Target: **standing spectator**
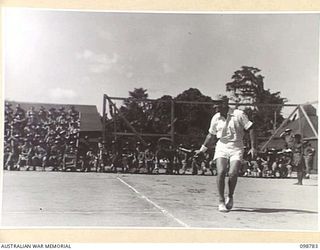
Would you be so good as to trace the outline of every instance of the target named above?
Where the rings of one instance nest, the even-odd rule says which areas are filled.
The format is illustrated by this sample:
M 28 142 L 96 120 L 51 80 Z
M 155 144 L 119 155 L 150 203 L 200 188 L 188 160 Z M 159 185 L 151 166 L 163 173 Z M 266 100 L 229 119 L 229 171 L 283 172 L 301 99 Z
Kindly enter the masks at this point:
M 136 161 L 135 165 L 137 166 L 137 170 L 138 172 L 142 171 L 142 169 L 144 166 L 144 162 L 145 158 L 144 151 L 141 145 L 141 144 L 139 140 L 136 144 L 136 148 L 134 153 L 135 155 L 135 163 Z
M 286 129 L 285 131 L 280 134 L 280 136 L 285 142 L 286 149 L 287 148 L 292 148 L 292 146 L 293 146 L 295 142 L 294 135 L 291 129 Z
M 152 147 L 151 143 L 148 143 L 147 147 L 145 151 L 145 161 L 147 169 L 148 174 L 151 174 L 153 172 L 154 168 L 154 163 L 155 155 L 152 149 Z
M 303 149 L 303 145 L 301 140 L 301 136 L 300 134 L 296 134 L 294 137 L 294 143 L 292 147 L 293 155 L 293 160 L 292 162 L 297 171 L 297 176 L 298 182 L 294 184 L 296 185 L 303 185 L 302 181 L 303 179 L 304 168 Z
M 284 156 L 284 165 L 286 166 L 287 170 L 287 177 L 289 177 L 289 179 L 292 175 L 292 151 L 291 149 L 287 149 L 286 151 L 285 149 Z
M 111 167 L 111 171 L 113 172 L 117 172 L 117 168 L 120 164 L 120 157 L 117 145 L 118 144 L 114 141 L 112 141 L 111 144 L 111 150 L 109 154 L 110 155 Z
M 108 163 L 108 159 L 109 157 L 108 152 L 106 148 L 106 142 L 104 141 L 99 141 L 98 146 L 98 169 L 97 171 L 101 172 L 105 172 L 105 165 L 106 167 Z
M 309 142 L 305 141 L 304 144 L 304 157 L 306 169 L 306 173 L 305 178 L 310 178 L 310 171 L 312 170 L 313 166 L 313 161 L 315 153 L 315 150 Z
M 121 164 L 122 172 L 124 173 L 128 171 L 130 167 L 130 163 L 129 160 L 131 152 L 130 151 L 130 146 L 128 141 L 127 141 L 122 149 L 121 156 Z

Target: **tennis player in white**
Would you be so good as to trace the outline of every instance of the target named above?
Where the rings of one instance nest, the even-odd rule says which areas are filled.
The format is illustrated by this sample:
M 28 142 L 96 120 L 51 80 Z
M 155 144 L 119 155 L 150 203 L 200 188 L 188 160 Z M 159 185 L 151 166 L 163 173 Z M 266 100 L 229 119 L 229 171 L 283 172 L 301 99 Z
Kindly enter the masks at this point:
M 255 134 L 253 128 L 253 123 L 248 118 L 242 110 L 228 108 L 228 99 L 225 97 L 217 107 L 218 111 L 212 118 L 210 125 L 209 132 L 203 144 L 200 149 L 196 151 L 196 154 L 206 151 L 211 144 L 216 144 L 215 151 L 214 160 L 216 160 L 217 172 L 217 183 L 219 195 L 219 204 L 218 208 L 220 212 L 227 212 L 233 208 L 233 196 L 237 181 L 239 169 L 240 169 L 243 156 L 244 147 L 243 140 L 244 132 L 249 130 L 251 145 L 251 150 L 249 151 L 254 159 L 256 155 Z M 226 201 L 224 196 L 225 186 L 225 178 L 228 168 L 229 165 L 229 170 L 228 174 L 229 178 L 228 183 L 229 189 L 229 193 Z

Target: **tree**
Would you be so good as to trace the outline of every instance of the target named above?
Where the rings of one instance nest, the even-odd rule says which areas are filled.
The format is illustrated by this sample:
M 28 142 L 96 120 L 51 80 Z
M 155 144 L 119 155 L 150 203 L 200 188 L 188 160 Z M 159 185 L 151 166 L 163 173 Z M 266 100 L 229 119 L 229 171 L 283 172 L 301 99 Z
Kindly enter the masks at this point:
M 235 71 L 232 77 L 233 81 L 226 84 L 226 89 L 228 92 L 232 92 L 232 100 L 237 101 L 245 102 L 243 101 L 252 102 L 259 102 L 260 95 L 263 91 L 264 86 L 263 79 L 264 77 L 258 73 L 262 70 L 254 67 L 242 66 L 242 69 Z
M 140 88 L 135 88 L 134 91 L 129 91 L 129 96 L 124 102 L 124 106 L 121 107 L 120 110 L 124 115 L 127 120 L 131 122 L 130 123 L 138 132 L 145 131 L 147 126 L 147 118 L 148 114 L 147 113 L 150 108 L 150 106 L 146 100 L 148 98 L 148 94 L 146 89 Z
M 227 92 L 231 92 L 231 99 L 239 103 L 246 103 L 257 104 L 253 109 L 247 108 L 246 107 L 245 111 L 251 120 L 252 119 L 254 122 L 258 131 L 258 135 L 262 137 L 266 137 L 271 135 L 273 128 L 279 126 L 284 119 L 281 114 L 282 106 L 288 99 L 280 97 L 280 92 L 272 93 L 269 89 L 267 90 L 264 89 L 264 85 L 263 76 L 258 73 L 262 71 L 259 69 L 254 67 L 242 66 L 240 70 L 235 71 L 232 77 L 233 81 L 226 84 L 226 88 Z M 280 104 L 280 106 L 264 106 L 259 104 Z M 276 113 L 277 119 L 276 124 L 274 124 L 274 119 Z
M 177 103 L 175 106 L 175 116 L 177 119 L 175 126 L 175 130 L 177 134 L 188 135 L 181 142 L 189 144 L 200 144 L 205 136 L 207 132 L 209 124 L 213 114 L 213 105 L 186 104 L 181 104 Z M 191 88 L 178 95 L 175 99 L 177 101 L 184 101 L 207 102 L 212 102 L 211 97 L 203 95 L 197 88 Z
M 157 133 L 167 133 L 170 131 L 171 127 L 171 101 L 174 99 L 169 95 L 165 95 L 160 98 L 156 99 L 159 100 L 152 103 L 151 113 L 150 111 L 148 119 L 150 122 L 149 124 L 150 132 Z

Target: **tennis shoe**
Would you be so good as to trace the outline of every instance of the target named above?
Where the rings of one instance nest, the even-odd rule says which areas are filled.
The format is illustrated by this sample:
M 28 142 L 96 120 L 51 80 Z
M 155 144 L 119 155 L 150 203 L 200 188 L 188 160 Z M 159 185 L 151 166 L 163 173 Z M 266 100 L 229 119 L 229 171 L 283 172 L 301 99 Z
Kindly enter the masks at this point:
M 233 205 L 233 198 L 227 197 L 226 201 L 226 205 L 225 203 L 227 209 L 230 210 L 232 209 Z
M 218 207 L 219 212 L 225 212 L 225 213 L 230 211 L 226 208 L 226 207 L 224 203 L 220 203 Z

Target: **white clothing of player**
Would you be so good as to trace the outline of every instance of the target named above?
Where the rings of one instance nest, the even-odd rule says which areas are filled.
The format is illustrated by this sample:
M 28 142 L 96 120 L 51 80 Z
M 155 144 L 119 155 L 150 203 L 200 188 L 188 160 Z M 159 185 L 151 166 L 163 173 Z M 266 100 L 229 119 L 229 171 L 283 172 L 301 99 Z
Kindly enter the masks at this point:
M 244 130 L 248 130 L 253 124 L 248 118 L 242 110 L 234 109 L 229 109 L 227 116 L 227 118 L 223 117 L 220 113 L 217 113 L 212 117 L 209 130 L 209 133 L 215 135 L 219 140 L 216 145 L 214 159 L 220 158 L 225 158 L 231 160 L 229 161 L 240 160 L 241 162 L 243 155 L 243 142 Z

